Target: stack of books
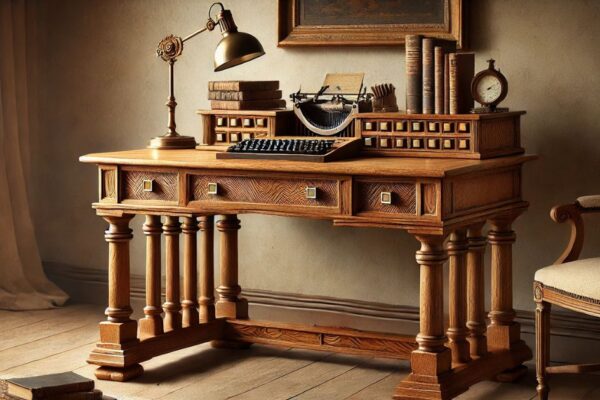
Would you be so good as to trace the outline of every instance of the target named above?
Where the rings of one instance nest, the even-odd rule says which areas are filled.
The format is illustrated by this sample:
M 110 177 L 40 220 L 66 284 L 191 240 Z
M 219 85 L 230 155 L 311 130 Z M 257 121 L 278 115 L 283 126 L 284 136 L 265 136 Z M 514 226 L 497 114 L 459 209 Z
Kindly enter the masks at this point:
M 6 379 L 5 383 L 6 387 L 6 393 L 3 397 L 0 393 L 0 398 L 15 400 L 19 399 L 32 400 L 105 400 L 110 398 L 104 396 L 100 390 L 94 389 L 94 381 L 83 377 L 72 372 L 62 373 L 31 377 Z
M 211 109 L 216 110 L 264 110 L 286 108 L 286 102 L 282 98 L 282 92 L 279 88 L 279 81 L 210 81 L 208 98 L 211 102 Z
M 406 111 L 410 114 L 458 114 L 469 113 L 474 105 L 470 87 L 474 72 L 474 53 L 457 52 L 455 42 L 423 37 L 419 35 L 406 35 Z

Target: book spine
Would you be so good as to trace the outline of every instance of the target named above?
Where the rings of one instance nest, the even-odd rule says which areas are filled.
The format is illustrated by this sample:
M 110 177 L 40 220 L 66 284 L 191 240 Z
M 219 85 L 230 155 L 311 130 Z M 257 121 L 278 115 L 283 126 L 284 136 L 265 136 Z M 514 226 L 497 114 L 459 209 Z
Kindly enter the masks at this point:
M 424 38 L 422 42 L 422 94 L 422 110 L 424 114 L 434 114 L 434 39 L 430 38 Z
M 260 91 L 275 90 L 279 89 L 279 81 L 209 81 L 209 91 Z
M 469 113 L 474 104 L 470 90 L 470 86 L 474 73 L 474 53 L 451 53 L 449 59 L 449 114 L 456 114 Z
M 434 114 L 444 114 L 444 52 L 442 47 L 436 46 L 434 50 Z
M 266 100 L 244 101 L 229 101 L 211 100 L 211 109 L 218 110 L 256 110 L 285 108 L 286 104 L 285 100 L 282 99 L 278 100 Z
M 208 98 L 210 100 L 240 101 L 247 100 L 271 100 L 280 99 L 282 96 L 282 90 L 276 90 L 274 91 L 255 91 L 251 92 L 235 91 L 209 91 Z
M 444 99 L 444 109 L 443 113 L 445 114 L 449 114 L 449 85 L 450 81 L 449 76 L 449 54 L 444 54 L 444 89 L 443 87 L 444 95 L 443 93 Z
M 407 35 L 406 38 L 405 48 L 406 54 L 406 112 L 409 114 L 418 114 L 422 113 L 422 39 L 421 35 Z
M 451 53 L 449 56 L 449 114 L 458 114 L 458 108 L 457 85 L 457 66 L 456 53 Z
M 475 65 L 474 53 L 457 53 L 456 59 L 457 71 L 456 85 L 457 101 L 457 113 L 461 114 L 470 112 L 474 105 L 473 98 L 471 92 L 471 83 L 474 76 L 474 63 Z

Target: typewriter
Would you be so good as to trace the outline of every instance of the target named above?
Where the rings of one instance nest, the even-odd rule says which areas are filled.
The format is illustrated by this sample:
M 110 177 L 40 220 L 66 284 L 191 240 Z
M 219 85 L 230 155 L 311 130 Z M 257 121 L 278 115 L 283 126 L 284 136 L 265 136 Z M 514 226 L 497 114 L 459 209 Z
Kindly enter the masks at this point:
M 361 149 L 362 141 L 356 137 L 354 119 L 357 113 L 370 111 L 370 96 L 363 85 L 364 73 L 353 74 L 327 74 L 321 88 L 314 92 L 304 92 L 300 90 L 290 96 L 293 103 L 293 119 L 287 114 L 275 112 L 271 125 L 278 128 L 263 136 L 255 131 L 253 136 L 250 132 L 235 134 L 229 137 L 230 143 L 225 152 L 216 154 L 219 159 L 241 158 L 246 159 L 270 159 L 324 162 L 349 158 L 356 155 Z M 241 125 L 257 125 L 249 118 L 242 118 Z M 262 118 L 260 125 L 268 125 L 268 118 Z M 293 133 L 285 137 L 278 136 L 285 131 Z M 234 119 L 233 124 L 239 125 Z

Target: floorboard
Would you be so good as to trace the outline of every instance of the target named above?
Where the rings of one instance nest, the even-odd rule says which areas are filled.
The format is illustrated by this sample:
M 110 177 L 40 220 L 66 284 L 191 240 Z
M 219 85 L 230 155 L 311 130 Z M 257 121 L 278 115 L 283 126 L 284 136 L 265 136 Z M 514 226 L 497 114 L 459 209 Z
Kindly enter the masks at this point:
M 312 388 L 292 398 L 295 400 L 309 400 L 316 399 L 343 400 L 369 386 L 378 382 L 392 374 L 393 372 L 398 371 L 402 364 L 408 364 L 403 361 L 379 359 L 361 359 L 356 366 L 342 374 Z
M 391 398 L 394 388 L 411 371 L 407 361 L 378 359 L 297 349 L 278 348 L 256 345 L 246 350 L 213 349 L 206 343 L 161 356 L 144 363 L 145 373 L 141 378 L 127 383 L 96 381 L 96 386 L 106 394 L 121 400 L 157 399 L 172 400 L 187 399 L 220 400 L 367 400 Z M 93 379 L 95 366 L 86 364 L 86 359 L 98 337 L 97 324 L 103 317 L 103 307 L 88 305 L 71 305 L 63 308 L 44 311 L 18 312 L 0 311 L 0 379 L 9 377 L 38 375 L 54 372 L 73 371 Z M 532 363 L 526 377 L 514 384 L 504 384 L 489 381 L 477 384 L 457 398 L 461 400 L 479 399 L 494 400 L 531 400 L 535 398 L 535 374 Z M 550 378 L 551 400 L 600 400 L 600 377 L 596 375 L 555 375 Z

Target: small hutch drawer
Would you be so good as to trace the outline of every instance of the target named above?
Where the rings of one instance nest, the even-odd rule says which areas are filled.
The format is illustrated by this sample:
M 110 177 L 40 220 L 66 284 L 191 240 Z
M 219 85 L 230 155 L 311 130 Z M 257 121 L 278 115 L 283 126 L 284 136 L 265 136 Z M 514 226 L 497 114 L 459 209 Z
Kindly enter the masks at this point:
M 340 181 L 336 179 L 311 179 L 278 177 L 231 176 L 209 175 L 192 175 L 190 179 L 191 201 L 214 203 L 239 203 L 288 207 L 292 206 L 335 209 L 340 207 Z
M 120 174 L 121 192 L 121 201 L 132 200 L 178 202 L 178 174 L 174 172 L 166 172 L 139 170 L 122 170 Z

